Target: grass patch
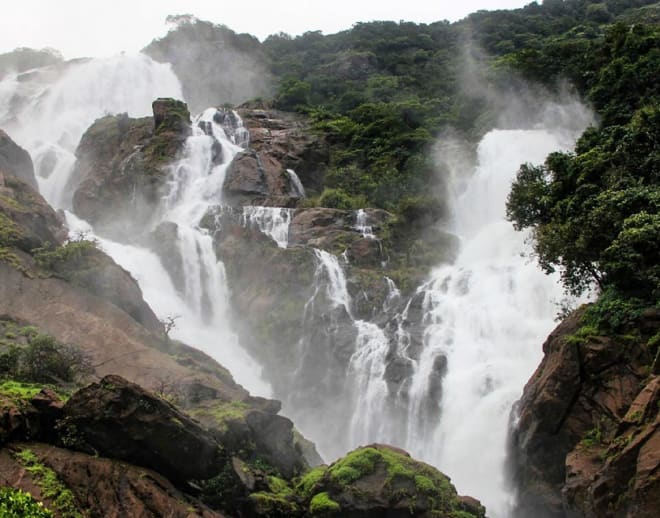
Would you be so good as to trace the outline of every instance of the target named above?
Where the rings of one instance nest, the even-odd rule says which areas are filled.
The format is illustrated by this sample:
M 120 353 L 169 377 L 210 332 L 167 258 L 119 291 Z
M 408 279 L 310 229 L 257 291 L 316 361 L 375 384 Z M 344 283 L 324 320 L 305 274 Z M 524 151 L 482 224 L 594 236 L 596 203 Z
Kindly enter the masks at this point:
M 76 504 L 74 495 L 59 479 L 54 471 L 42 463 L 33 451 L 28 449 L 24 449 L 14 455 L 20 463 L 33 477 L 40 489 L 43 497 L 52 500 L 54 509 L 61 518 L 83 518 L 83 514 L 79 512 Z

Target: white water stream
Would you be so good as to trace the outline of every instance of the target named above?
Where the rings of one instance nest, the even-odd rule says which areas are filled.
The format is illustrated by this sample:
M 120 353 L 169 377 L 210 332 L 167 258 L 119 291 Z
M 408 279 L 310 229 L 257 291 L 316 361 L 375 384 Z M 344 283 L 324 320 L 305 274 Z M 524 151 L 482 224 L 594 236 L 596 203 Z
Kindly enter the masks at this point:
M 171 166 L 169 193 L 163 201 L 158 222 L 176 222 L 178 245 L 183 262 L 184 294 L 178 293 L 156 254 L 148 249 L 109 240 L 94 234 L 93 228 L 70 212 L 66 213 L 71 234 L 97 239 L 103 249 L 138 281 L 145 299 L 160 319 L 175 318 L 175 327 L 171 332 L 171 336 L 207 352 L 231 371 L 236 380 L 255 394 L 267 396 L 271 394 L 270 386 L 260 378 L 261 368 L 241 347 L 229 321 L 228 295 L 224 267 L 214 253 L 212 237 L 197 225 L 210 206 L 219 203 L 226 167 L 245 141 L 247 132 L 236 115 L 237 123 L 229 137 L 214 119 L 216 109 L 208 109 L 193 122 L 193 136 L 188 138 L 181 160 Z M 11 77 L 0 82 L 0 91 L 9 93 L 0 100 L 0 112 L 7 115 L 0 123 L 18 143 L 27 148 L 33 158 L 41 193 L 56 208 L 69 209 L 70 194 L 67 189 L 75 161 L 75 149 L 84 131 L 100 116 L 125 112 L 133 117 L 151 115 L 151 102 L 158 97 L 182 98 L 180 84 L 168 65 L 157 64 L 144 54 L 81 61 L 39 70 L 23 81 Z M 218 139 L 222 147 L 222 158 L 217 166 L 213 162 L 213 140 Z M 209 136 L 197 126 L 201 122 L 205 123 Z
M 550 151 L 570 148 L 583 125 L 579 124 L 570 132 L 557 125 L 531 130 L 495 130 L 486 135 L 479 146 L 477 169 L 458 173 L 454 182 L 452 231 L 461 239 L 461 251 L 456 263 L 435 269 L 429 281 L 417 291 L 423 298 L 423 345 L 418 355 L 410 352 L 411 337 L 405 325 L 411 302 L 395 318 L 395 332 L 388 334 L 375 323 L 354 319 L 345 273 L 336 257 L 317 249 L 316 293 L 307 305 L 309 310 L 321 289 L 333 308 L 343 308 L 358 333 L 346 374 L 351 399 L 336 406 L 344 412 L 341 439 L 324 433 L 327 422 L 303 430 L 331 457 L 368 442 L 392 442 L 449 474 L 461 493 L 478 496 L 488 508 L 490 517 L 507 517 L 512 500 L 504 481 L 505 436 L 510 409 L 541 357 L 541 343 L 554 325 L 555 301 L 562 296 L 556 279 L 545 276 L 525 254 L 524 234 L 516 233 L 504 217 L 504 204 L 514 173 L 522 162 L 541 162 Z M 176 222 L 179 248 L 183 261 L 184 290 L 180 294 L 155 253 L 143 248 L 98 238 L 103 249 L 138 280 L 146 300 L 160 318 L 178 317 L 172 335 L 209 353 L 230 369 L 236 380 L 255 394 L 270 395 L 270 387 L 261 379 L 260 368 L 241 347 L 229 321 L 227 284 L 223 265 L 215 255 L 211 236 L 198 227 L 209 206 L 218 205 L 227 164 L 248 141 L 240 118 L 232 114 L 233 128 L 227 135 L 210 108 L 196 120 L 182 159 L 171 168 L 169 195 L 163 200 L 159 221 Z M 33 156 L 42 194 L 55 208 L 70 208 L 67 187 L 75 159 L 74 150 L 82 134 L 95 119 L 109 113 L 127 112 L 132 116 L 148 115 L 154 98 L 166 96 L 181 98 L 181 87 L 169 68 L 140 55 L 79 62 L 41 69 L 29 76 L 5 78 L 0 84 L 0 125 Z M 254 225 L 285 249 L 292 210 L 251 207 L 243 210 L 244 225 Z M 384 376 L 392 343 L 397 354 L 414 365 L 405 396 L 394 395 L 394 403 L 404 414 L 390 414 L 392 401 Z M 431 387 L 439 381 L 435 363 L 441 355 L 447 362 L 441 401 L 433 400 Z M 72 233 L 82 231 L 93 237 L 93 228 L 70 213 L 66 214 Z M 366 239 L 375 237 L 363 210 L 356 216 L 356 228 Z M 401 296 L 393 282 L 387 279 L 389 293 L 383 311 L 394 308 Z M 213 163 L 213 138 L 222 144 L 222 161 Z M 292 189 L 304 196 L 301 182 L 291 170 Z M 440 409 L 441 419 L 428 418 L 429 403 Z M 206 133 L 196 126 L 203 121 Z M 406 422 L 393 422 L 393 415 Z

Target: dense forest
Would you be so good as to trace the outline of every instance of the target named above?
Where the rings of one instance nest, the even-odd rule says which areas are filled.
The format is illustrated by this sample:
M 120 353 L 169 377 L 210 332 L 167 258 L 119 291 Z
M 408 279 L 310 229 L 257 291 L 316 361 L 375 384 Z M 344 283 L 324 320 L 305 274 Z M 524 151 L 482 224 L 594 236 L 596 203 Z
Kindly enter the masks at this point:
M 220 38 L 224 47 L 251 57 L 251 63 L 269 75 L 275 90 L 251 102 L 302 113 L 314 120 L 314 129 L 329 141 L 331 153 L 322 188 L 307 204 L 347 209 L 370 206 L 388 209 L 405 218 L 425 217 L 426 222 L 443 216 L 431 147 L 438 136 L 449 130 L 473 142 L 491 128 L 512 98 L 531 107 L 540 100 L 569 90 L 586 100 L 597 114 L 598 124 L 585 132 L 573 154 L 553 154 L 543 167 L 523 166 L 509 201 L 509 215 L 518 228 L 534 227 L 538 259 L 547 271 L 561 268 L 567 289 L 576 294 L 595 283 L 602 289 L 611 287 L 644 304 L 655 302 L 660 294 L 658 264 L 658 132 L 659 8 L 657 2 L 638 0 L 547 0 L 519 9 L 474 13 L 457 23 L 368 22 L 356 24 L 352 29 L 328 36 L 313 30 L 295 38 L 283 33 L 270 36 L 261 44 L 253 37 L 186 16 L 173 18 L 177 28 L 146 49 L 156 55 L 178 42 L 197 42 L 201 52 L 203 40 Z

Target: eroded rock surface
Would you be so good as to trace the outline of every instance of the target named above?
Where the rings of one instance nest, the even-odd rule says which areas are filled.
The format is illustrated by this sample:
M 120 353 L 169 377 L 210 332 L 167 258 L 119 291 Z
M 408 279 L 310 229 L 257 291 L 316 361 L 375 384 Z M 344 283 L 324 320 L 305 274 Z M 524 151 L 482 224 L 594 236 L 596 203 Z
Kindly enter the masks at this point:
M 657 513 L 660 490 L 657 474 L 660 467 L 660 440 L 658 424 L 658 374 L 649 375 L 653 355 L 650 339 L 660 328 L 660 313 L 656 310 L 649 310 L 636 325 L 642 336 L 625 335 L 605 336 L 585 332 L 582 320 L 584 309 L 575 313 L 561 323 L 544 344 L 544 359 L 526 386 L 522 398 L 516 407 L 517 423 L 512 434 L 512 457 L 514 465 L 514 476 L 520 491 L 519 516 L 586 516 L 591 517 L 624 516 L 628 517 L 653 516 Z

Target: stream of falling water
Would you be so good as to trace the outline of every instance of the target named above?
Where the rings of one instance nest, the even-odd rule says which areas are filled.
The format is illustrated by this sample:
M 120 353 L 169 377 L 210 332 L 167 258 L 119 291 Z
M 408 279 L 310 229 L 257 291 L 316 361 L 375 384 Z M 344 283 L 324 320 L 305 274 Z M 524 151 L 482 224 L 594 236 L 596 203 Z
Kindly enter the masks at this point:
M 272 388 L 261 378 L 261 368 L 241 347 L 229 321 L 228 295 L 224 266 L 216 257 L 211 236 L 197 225 L 209 207 L 219 202 L 226 169 L 234 156 L 246 142 L 248 134 L 237 115 L 230 112 L 230 117 L 238 122 L 229 136 L 215 120 L 216 108 L 210 108 L 195 119 L 193 126 L 193 135 L 187 139 L 182 158 L 171 166 L 169 192 L 162 204 L 160 220 L 176 223 L 178 244 L 183 262 L 184 294 L 177 291 L 157 255 L 149 249 L 109 240 L 94 234 L 93 228 L 70 212 L 66 212 L 70 233 L 98 240 L 102 249 L 138 281 L 146 301 L 160 318 L 174 317 L 176 326 L 170 335 L 210 354 L 231 371 L 235 379 L 254 394 L 269 396 Z M 75 150 L 85 130 L 98 118 L 107 114 L 126 113 L 133 117 L 151 115 L 151 102 L 158 97 L 182 98 L 180 83 L 169 66 L 156 63 L 146 56 L 140 54 L 72 62 L 38 70 L 19 81 L 11 77 L 0 82 L 0 90 L 5 94 L 0 101 L 1 124 L 33 157 L 40 192 L 54 208 L 70 209 L 71 193 L 67 187 L 74 169 Z M 214 162 L 214 139 L 221 143 L 222 157 Z
M 550 151 L 570 148 L 587 121 L 583 113 L 575 113 L 585 123 L 567 132 L 560 124 L 532 130 L 492 130 L 479 144 L 477 169 L 457 179 L 453 199 L 453 231 L 461 240 L 461 252 L 455 263 L 437 268 L 416 294 L 423 299 L 423 344 L 418 354 L 410 353 L 411 336 L 406 326 L 411 300 L 393 318 L 394 332 L 370 322 L 354 319 L 344 271 L 336 256 L 315 249 L 317 263 L 316 290 L 307 307 L 311 312 L 320 293 L 356 331 L 355 346 L 349 360 L 346 378 L 347 401 L 334 402 L 336 409 L 327 416 L 346 425 L 340 434 L 327 434 L 327 422 L 310 423 L 304 430 L 329 460 L 358 445 L 377 441 L 394 443 L 449 474 L 461 493 L 477 495 L 488 508 L 490 517 L 507 517 L 512 500 L 504 481 L 505 440 L 509 410 L 541 357 L 540 344 L 554 325 L 555 301 L 562 296 L 556 279 L 545 276 L 525 254 L 525 235 L 515 232 L 504 218 L 504 203 L 515 171 L 522 162 L 541 162 Z M 163 202 L 160 220 L 177 224 L 178 245 L 184 262 L 184 290 L 179 293 L 155 253 L 147 249 L 98 237 L 101 247 L 138 280 L 146 300 L 159 317 L 179 316 L 172 336 L 206 351 L 231 370 L 237 381 L 256 394 L 271 395 L 270 387 L 261 379 L 260 368 L 241 347 L 229 321 L 227 284 L 223 265 L 216 257 L 211 236 L 198 226 L 209 206 L 218 204 L 227 164 L 247 141 L 247 132 L 236 114 L 228 115 L 236 124 L 229 136 L 216 120 L 216 109 L 209 109 L 196 119 L 182 159 L 171 168 L 169 194 Z M 42 195 L 56 208 L 70 208 L 69 180 L 75 160 L 74 152 L 82 134 L 95 119 L 108 113 L 128 112 L 132 116 L 148 115 L 152 100 L 158 97 L 181 97 L 181 88 L 170 68 L 141 55 L 78 62 L 44 68 L 21 80 L 11 76 L 0 82 L 0 124 L 32 155 Z M 287 247 L 292 210 L 254 207 L 243 209 L 243 224 L 256 226 L 283 248 Z M 404 394 L 390 394 L 384 377 L 392 350 L 414 366 Z M 355 229 L 368 239 L 376 238 L 363 210 L 357 212 Z M 389 295 L 382 310 L 387 313 L 401 302 L 397 287 L 388 279 Z M 92 227 L 67 212 L 70 229 L 93 235 Z M 437 398 L 438 359 L 447 359 L 441 399 Z M 294 171 L 289 172 L 294 190 L 301 196 L 305 191 Z M 301 424 L 313 409 L 300 408 L 291 416 Z M 222 144 L 222 158 L 214 161 L 214 139 Z M 429 418 L 429 404 L 439 410 L 440 419 Z M 391 400 L 404 413 L 391 413 Z

